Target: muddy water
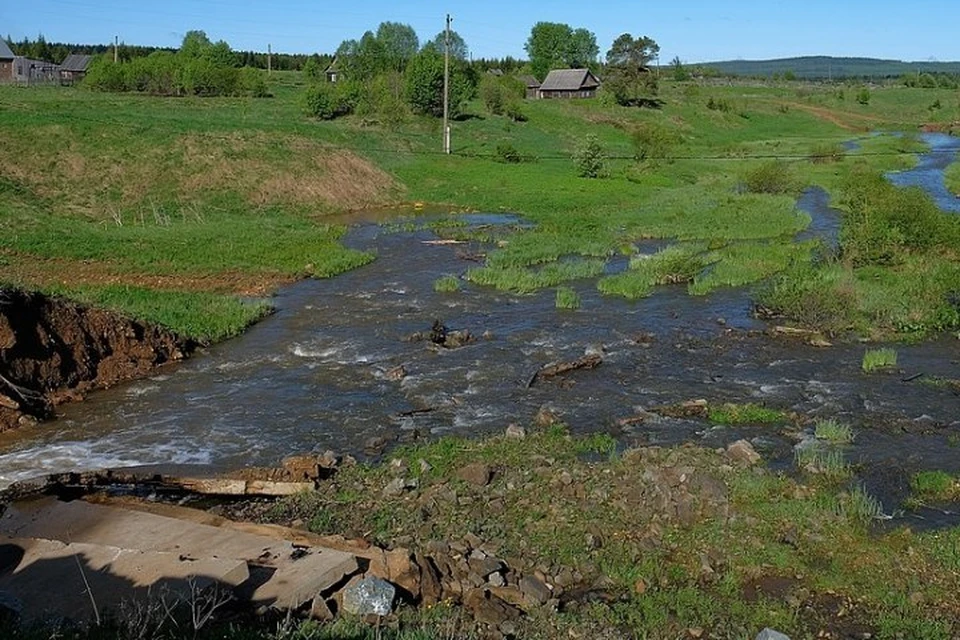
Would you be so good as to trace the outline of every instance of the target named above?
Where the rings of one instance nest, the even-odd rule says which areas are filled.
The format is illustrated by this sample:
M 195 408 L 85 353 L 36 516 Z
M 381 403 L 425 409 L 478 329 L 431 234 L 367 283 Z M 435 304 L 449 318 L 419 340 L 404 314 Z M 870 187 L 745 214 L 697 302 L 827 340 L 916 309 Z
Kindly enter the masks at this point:
M 575 432 L 610 431 L 628 444 L 697 441 L 716 447 L 746 435 L 770 458 L 789 461 L 800 434 L 784 434 L 764 428 L 714 428 L 701 421 L 646 416 L 645 422 L 620 423 L 652 407 L 700 397 L 713 401 L 750 401 L 851 422 L 861 432 L 848 454 L 881 480 L 894 470 L 925 466 L 960 471 L 953 435 L 960 435 L 960 398 L 950 390 L 923 382 L 935 378 L 960 378 L 960 341 L 950 338 L 922 345 L 898 347 L 902 373 L 867 376 L 859 370 L 864 347 L 856 344 L 823 349 L 764 336 L 765 324 L 753 318 L 747 291 L 730 290 L 693 298 L 682 288 L 661 288 L 650 298 L 635 302 L 599 296 L 594 279 L 573 283 L 583 299 L 580 311 L 556 311 L 553 291 L 527 296 L 503 294 L 465 284 L 460 294 L 434 293 L 433 280 L 446 274 L 463 275 L 474 263 L 464 258 L 485 250 L 484 246 L 430 244 L 436 236 L 425 230 L 395 232 L 368 223 L 352 229 L 345 242 L 357 248 L 377 250 L 376 262 L 331 280 L 300 282 L 274 299 L 279 312 L 242 335 L 154 378 L 95 394 L 83 403 L 64 407 L 60 420 L 0 438 L 0 485 L 47 471 L 147 464 L 201 464 L 224 468 L 275 463 L 290 453 L 331 449 L 362 455 L 366 441 L 377 436 L 399 443 L 449 433 L 472 435 L 500 432 L 509 422 L 528 423 L 542 406 L 552 408 Z M 811 191 L 799 202 L 815 220 L 803 237 L 817 236 L 834 245 L 839 218 L 822 192 Z M 454 351 L 407 339 L 412 333 L 428 331 L 436 318 L 452 329 L 468 329 L 478 340 Z M 549 363 L 574 359 L 590 351 L 604 354 L 601 367 L 529 385 L 533 372 Z M 519 221 L 507 216 L 465 216 L 470 224 L 514 225 Z M 387 373 L 402 365 L 407 376 L 396 380 Z M 883 486 L 896 490 L 898 483 L 883 479 Z

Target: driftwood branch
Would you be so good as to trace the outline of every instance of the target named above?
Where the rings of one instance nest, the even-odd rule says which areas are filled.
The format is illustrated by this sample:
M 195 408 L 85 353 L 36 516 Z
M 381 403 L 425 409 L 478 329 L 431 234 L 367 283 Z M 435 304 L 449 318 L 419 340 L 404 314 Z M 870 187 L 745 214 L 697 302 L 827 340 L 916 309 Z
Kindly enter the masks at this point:
M 586 369 L 594 369 L 602 363 L 601 356 L 594 354 L 583 356 L 573 361 L 556 363 L 544 366 L 532 375 L 527 384 L 527 388 L 532 387 L 539 379 L 556 377 L 575 370 Z

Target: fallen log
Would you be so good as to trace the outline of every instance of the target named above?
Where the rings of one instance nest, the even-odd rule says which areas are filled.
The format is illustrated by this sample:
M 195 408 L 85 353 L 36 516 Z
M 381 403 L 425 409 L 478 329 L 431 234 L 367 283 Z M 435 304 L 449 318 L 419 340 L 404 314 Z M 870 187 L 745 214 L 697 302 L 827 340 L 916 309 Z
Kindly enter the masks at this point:
M 540 378 L 550 378 L 562 375 L 575 370 L 586 369 L 594 369 L 602 363 L 602 357 L 596 354 L 589 354 L 568 362 L 563 362 L 547 365 L 536 371 L 527 383 L 527 388 L 532 387 Z

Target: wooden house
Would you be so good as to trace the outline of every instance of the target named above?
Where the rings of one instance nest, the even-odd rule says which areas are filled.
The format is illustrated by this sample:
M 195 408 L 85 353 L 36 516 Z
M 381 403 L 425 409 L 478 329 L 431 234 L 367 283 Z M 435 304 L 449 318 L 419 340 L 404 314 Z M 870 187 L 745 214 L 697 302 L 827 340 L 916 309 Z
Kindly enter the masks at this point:
M 335 57 L 327 67 L 326 66 L 325 73 L 326 82 L 335 83 L 340 79 L 340 72 L 338 66 L 338 59 Z
M 532 75 L 521 75 L 517 79 L 525 85 L 525 97 L 528 99 L 536 99 L 538 96 L 538 92 L 542 84 Z
M 93 59 L 93 55 L 75 54 L 69 54 L 60 66 L 60 83 L 66 85 L 71 85 L 81 80 L 85 77 L 88 67 Z
M 537 97 L 541 99 L 570 98 L 594 98 L 600 85 L 599 79 L 588 69 L 561 69 L 550 71 L 537 91 Z
M 14 62 L 16 57 L 4 39 L 0 37 L 0 82 L 9 82 L 13 81 Z

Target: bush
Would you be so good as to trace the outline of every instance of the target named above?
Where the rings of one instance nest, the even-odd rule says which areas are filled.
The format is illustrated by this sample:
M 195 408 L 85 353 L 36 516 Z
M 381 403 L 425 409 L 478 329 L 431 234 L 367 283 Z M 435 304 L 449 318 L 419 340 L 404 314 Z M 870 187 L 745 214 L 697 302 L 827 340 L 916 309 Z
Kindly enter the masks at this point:
M 507 109 L 509 105 L 516 104 L 525 97 L 525 85 L 517 79 L 512 77 L 500 77 L 490 74 L 485 74 L 480 81 L 479 90 L 480 97 L 488 111 L 494 115 L 507 115 Z
M 842 145 L 835 143 L 824 143 L 815 147 L 810 154 L 810 161 L 816 164 L 821 164 L 834 163 L 842 161 L 846 153 Z
M 250 67 L 242 67 L 239 72 L 239 76 L 237 85 L 239 95 L 259 98 L 269 96 L 269 92 L 267 86 L 264 74 L 262 70 Z
M 867 87 L 862 87 L 857 93 L 856 97 L 856 101 L 860 104 L 865 106 L 869 104 L 871 97 L 871 93 Z
M 523 112 L 520 101 L 515 101 L 507 104 L 504 110 L 504 115 L 514 122 L 525 122 L 528 120 L 527 115 Z
M 578 144 L 573 157 L 576 168 L 580 177 L 593 178 L 601 178 L 605 173 L 605 167 L 606 155 L 597 137 L 591 134 L 587 136 Z
M 323 120 L 329 120 L 333 119 L 339 115 L 336 108 L 336 96 L 330 84 L 320 84 L 314 84 L 308 87 L 303 95 L 302 102 L 303 109 L 306 115 Z
M 831 333 L 847 330 L 853 326 L 858 303 L 855 286 L 850 273 L 835 265 L 818 268 L 808 264 L 794 266 L 774 280 L 769 286 L 761 291 L 758 298 L 760 309 L 775 316 L 785 316 L 807 326 Z
M 631 136 L 634 148 L 635 158 L 639 161 L 653 160 L 667 158 L 672 150 L 680 141 L 680 136 L 676 131 L 665 126 L 653 123 L 642 123 L 633 132 Z
M 495 155 L 497 160 L 504 163 L 513 164 L 520 163 L 524 160 L 520 153 L 511 143 L 502 142 L 497 144 Z
M 743 183 L 746 190 L 752 193 L 777 194 L 792 194 L 798 191 L 798 183 L 789 165 L 785 161 L 775 160 L 763 164 L 748 172 L 744 177 Z
M 731 111 L 731 105 L 724 99 L 717 99 L 710 97 L 707 102 L 706 106 L 709 110 L 718 111 L 725 113 Z

